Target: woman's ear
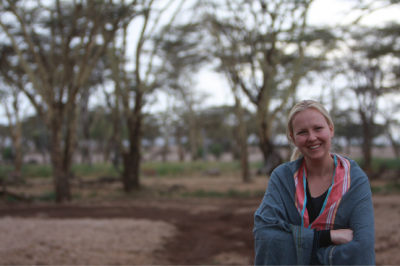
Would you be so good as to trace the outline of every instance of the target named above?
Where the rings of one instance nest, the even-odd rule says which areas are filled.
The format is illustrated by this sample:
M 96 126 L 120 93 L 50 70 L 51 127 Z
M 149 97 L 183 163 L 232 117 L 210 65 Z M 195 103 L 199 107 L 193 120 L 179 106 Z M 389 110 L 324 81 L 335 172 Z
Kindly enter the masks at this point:
M 334 136 L 334 129 L 332 124 L 329 124 L 329 128 L 331 133 L 331 138 L 335 137 Z
M 291 135 L 290 133 L 290 138 L 291 138 L 295 146 L 296 146 L 295 140 L 292 133 Z

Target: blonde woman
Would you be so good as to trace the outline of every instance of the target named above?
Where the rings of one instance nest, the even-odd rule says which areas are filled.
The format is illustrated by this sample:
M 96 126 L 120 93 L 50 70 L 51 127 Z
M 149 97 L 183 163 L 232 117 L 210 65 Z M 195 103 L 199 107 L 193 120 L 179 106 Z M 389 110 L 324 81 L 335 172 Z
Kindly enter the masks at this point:
M 354 161 L 331 152 L 331 139 L 334 135 L 334 125 L 328 112 L 320 103 L 310 100 L 305 100 L 295 105 L 289 115 L 287 127 L 287 137 L 293 149 L 291 161 L 276 168 L 271 175 L 266 193 L 262 202 L 255 214 L 254 236 L 255 240 L 255 265 L 311 265 L 315 264 L 334 265 L 375 265 L 374 238 L 374 218 L 370 187 L 368 178 Z

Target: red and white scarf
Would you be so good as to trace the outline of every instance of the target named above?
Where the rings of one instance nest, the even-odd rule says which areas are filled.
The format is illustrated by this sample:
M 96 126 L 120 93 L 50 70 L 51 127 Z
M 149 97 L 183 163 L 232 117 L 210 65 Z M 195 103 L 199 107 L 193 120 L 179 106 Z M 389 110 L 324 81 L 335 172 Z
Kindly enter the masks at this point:
M 295 201 L 296 207 L 302 219 L 302 224 L 304 227 L 313 229 L 318 228 L 321 230 L 332 230 L 334 223 L 337 210 L 343 195 L 350 189 L 350 162 L 345 158 L 336 154 L 332 154 L 335 160 L 335 172 L 332 184 L 328 191 L 324 204 L 322 207 L 321 212 L 311 225 L 309 223 L 309 217 L 306 205 L 307 199 L 305 187 L 307 177 L 307 173 L 304 158 L 300 167 L 294 176 L 295 186 L 296 186 Z

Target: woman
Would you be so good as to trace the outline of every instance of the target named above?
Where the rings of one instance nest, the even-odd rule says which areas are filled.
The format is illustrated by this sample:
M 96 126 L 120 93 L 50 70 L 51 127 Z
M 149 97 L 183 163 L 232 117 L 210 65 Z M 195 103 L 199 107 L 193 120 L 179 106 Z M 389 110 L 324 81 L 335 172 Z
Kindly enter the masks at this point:
M 289 142 L 294 148 L 291 161 L 276 168 L 271 175 L 266 193 L 262 202 L 255 214 L 255 224 L 253 233 L 255 238 L 255 265 L 291 265 L 296 264 L 307 265 L 314 264 L 337 265 L 366 265 L 375 264 L 374 241 L 374 218 L 370 187 L 367 176 L 354 161 L 330 152 L 331 146 L 331 139 L 334 135 L 334 125 L 328 112 L 320 103 L 310 100 L 305 100 L 295 105 L 289 115 L 287 127 L 287 137 Z

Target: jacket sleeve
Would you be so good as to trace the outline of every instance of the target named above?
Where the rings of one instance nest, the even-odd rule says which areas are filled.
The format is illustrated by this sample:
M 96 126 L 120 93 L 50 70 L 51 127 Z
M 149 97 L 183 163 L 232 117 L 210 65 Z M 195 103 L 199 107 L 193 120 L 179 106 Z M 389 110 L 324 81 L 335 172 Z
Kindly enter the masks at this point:
M 294 204 L 289 196 L 282 196 L 283 187 L 276 184 L 279 180 L 275 172 L 273 172 L 270 179 L 266 193 L 260 206 L 255 214 L 255 223 L 253 232 L 255 239 L 255 265 L 294 265 L 296 264 L 309 265 L 311 261 L 315 230 L 305 228 L 296 225 L 290 224 L 289 215 L 298 215 L 289 212 L 297 211 L 294 207 L 287 209 L 285 205 L 290 204 Z M 288 202 L 284 202 L 283 198 L 285 198 Z
M 375 242 L 374 217 L 372 201 L 370 188 L 368 180 L 364 178 L 364 182 L 357 187 L 360 192 L 356 193 L 357 197 L 352 197 L 341 203 L 350 205 L 352 201 L 359 200 L 353 207 L 349 217 L 349 228 L 353 230 L 353 240 L 347 244 L 339 245 L 333 245 L 321 248 L 318 251 L 318 256 L 319 260 L 322 264 L 329 265 L 375 265 L 375 255 L 374 246 Z

